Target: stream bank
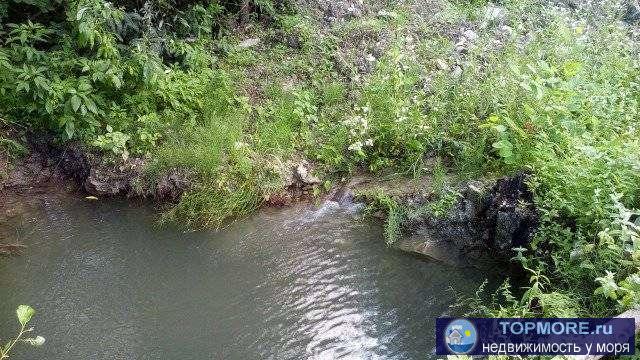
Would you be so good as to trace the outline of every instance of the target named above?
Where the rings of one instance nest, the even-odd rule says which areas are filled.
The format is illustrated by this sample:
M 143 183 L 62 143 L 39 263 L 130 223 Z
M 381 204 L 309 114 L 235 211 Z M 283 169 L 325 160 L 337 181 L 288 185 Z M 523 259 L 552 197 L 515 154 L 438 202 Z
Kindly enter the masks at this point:
M 511 248 L 527 246 L 537 226 L 538 218 L 531 194 L 526 185 L 527 175 L 521 174 L 501 179 L 463 182 L 454 189 L 455 199 L 440 213 L 429 210 L 436 198 L 430 178 L 411 179 L 399 178 L 384 180 L 368 175 L 357 175 L 339 182 L 322 195 L 313 196 L 322 181 L 313 171 L 313 165 L 304 160 L 288 166 L 283 189 L 264 200 L 263 206 L 272 207 L 290 206 L 299 202 L 314 200 L 346 205 L 356 199 L 370 206 L 375 199 L 361 194 L 388 193 L 405 211 L 413 213 L 402 222 L 402 237 L 393 245 L 401 250 L 418 254 L 456 265 L 466 265 L 471 259 L 508 260 L 513 254 Z M 9 193 L 30 193 L 63 189 L 68 192 L 78 192 L 100 198 L 126 198 L 133 201 L 146 200 L 158 205 L 176 203 L 191 184 L 189 171 L 173 169 L 151 179 L 145 174 L 146 160 L 133 158 L 117 163 L 79 144 L 57 145 L 47 136 L 34 136 L 29 139 L 29 154 L 9 165 L 7 175 L 0 184 L 0 196 L 5 197 Z M 4 200 L 1 209 L 8 214 L 12 211 L 10 202 Z M 385 219 L 388 214 L 379 212 L 373 215 Z

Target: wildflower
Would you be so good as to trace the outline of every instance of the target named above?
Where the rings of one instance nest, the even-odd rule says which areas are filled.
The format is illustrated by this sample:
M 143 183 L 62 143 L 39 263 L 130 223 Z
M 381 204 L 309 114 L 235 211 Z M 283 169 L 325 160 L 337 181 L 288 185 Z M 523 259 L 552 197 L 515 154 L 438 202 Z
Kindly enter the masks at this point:
M 358 141 L 352 144 L 348 147 L 348 150 L 356 152 L 358 152 L 362 151 L 362 149 L 363 143 L 360 141 Z

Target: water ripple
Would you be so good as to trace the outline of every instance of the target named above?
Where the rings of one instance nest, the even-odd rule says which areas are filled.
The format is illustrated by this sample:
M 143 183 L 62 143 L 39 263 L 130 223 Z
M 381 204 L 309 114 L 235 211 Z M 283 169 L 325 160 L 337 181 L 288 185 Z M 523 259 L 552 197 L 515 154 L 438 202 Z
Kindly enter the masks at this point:
M 449 286 L 461 293 L 472 293 L 484 278 L 477 274 L 424 261 L 390 250 L 383 243 L 380 224 L 353 220 L 358 207 L 345 201 L 328 202 L 318 207 L 299 207 L 266 211 L 218 232 L 183 232 L 177 229 L 158 230 L 152 223 L 153 213 L 146 209 L 106 203 L 53 198 L 46 200 L 42 209 L 26 215 L 22 232 L 29 250 L 25 256 L 8 259 L 0 268 L 0 314 L 10 314 L 18 303 L 30 303 L 39 310 L 36 328 L 49 339 L 46 346 L 28 354 L 33 359 L 242 359 L 423 359 L 433 357 L 433 318 L 443 313 L 452 301 Z M 7 333 L 13 329 L 0 324 L 0 333 Z

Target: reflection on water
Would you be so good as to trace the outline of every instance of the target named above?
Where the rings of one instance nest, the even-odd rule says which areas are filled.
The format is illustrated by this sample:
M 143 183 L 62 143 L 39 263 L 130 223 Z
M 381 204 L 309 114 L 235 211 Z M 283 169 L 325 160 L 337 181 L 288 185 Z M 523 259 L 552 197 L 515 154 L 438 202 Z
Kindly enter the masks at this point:
M 119 204 L 52 197 L 43 197 L 40 210 L 28 212 L 8 226 L 0 227 L 0 237 L 17 236 L 29 247 L 24 256 L 0 260 L 0 320 L 10 317 L 18 303 L 32 304 L 39 312 L 32 324 L 49 340 L 43 348 L 23 350 L 16 358 L 47 359 L 415 359 L 434 358 L 434 318 L 445 313 L 457 294 L 471 294 L 485 278 L 472 270 L 455 268 L 423 260 L 389 249 L 384 244 L 379 223 L 353 220 L 353 207 L 327 203 L 318 209 L 302 206 L 287 209 L 267 210 L 218 232 L 184 232 L 154 227 L 152 210 Z M 0 338 L 13 331 L 14 323 L 1 321 Z

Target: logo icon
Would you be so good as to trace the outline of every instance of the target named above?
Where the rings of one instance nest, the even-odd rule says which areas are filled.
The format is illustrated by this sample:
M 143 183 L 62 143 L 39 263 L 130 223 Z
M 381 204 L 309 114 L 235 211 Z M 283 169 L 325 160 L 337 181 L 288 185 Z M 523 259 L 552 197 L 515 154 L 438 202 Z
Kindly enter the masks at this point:
M 457 319 L 450 322 L 445 329 L 445 333 L 444 335 L 446 346 L 451 353 L 456 354 L 466 354 L 473 350 L 478 338 L 477 335 L 477 331 L 475 327 L 470 321 L 462 319 Z

